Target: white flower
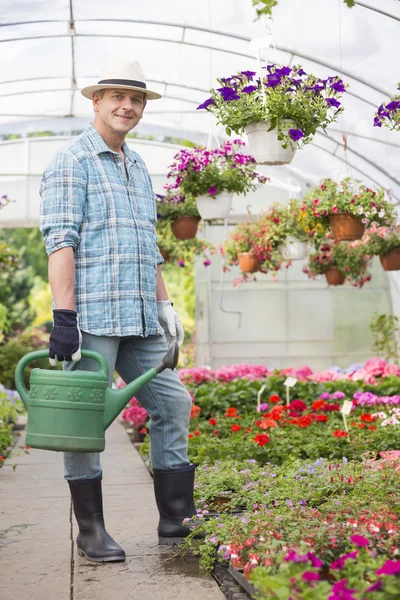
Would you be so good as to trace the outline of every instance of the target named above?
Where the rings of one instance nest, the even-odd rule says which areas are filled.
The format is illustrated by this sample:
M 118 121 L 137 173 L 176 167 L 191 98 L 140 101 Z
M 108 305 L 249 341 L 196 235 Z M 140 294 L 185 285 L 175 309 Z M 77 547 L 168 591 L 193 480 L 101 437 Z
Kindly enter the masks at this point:
M 376 207 L 372 207 L 371 210 L 372 214 L 375 214 L 377 211 Z
M 370 216 L 370 212 L 368 211 L 365 213 L 366 217 L 369 217 Z
M 385 214 L 385 210 L 383 209 L 381 209 L 378 215 L 381 219 Z
M 359 206 L 358 208 L 358 212 L 360 215 L 363 214 L 364 210 L 362 206 Z
M 386 419 L 387 417 L 387 415 L 383 412 L 378 412 L 373 414 L 372 413 L 372 417 L 378 418 L 381 419 Z

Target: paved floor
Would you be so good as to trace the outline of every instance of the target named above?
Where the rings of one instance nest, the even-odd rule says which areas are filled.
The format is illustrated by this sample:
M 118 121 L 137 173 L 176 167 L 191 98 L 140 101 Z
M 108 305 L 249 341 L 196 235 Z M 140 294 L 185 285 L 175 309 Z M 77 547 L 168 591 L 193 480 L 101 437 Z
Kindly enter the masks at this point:
M 31 449 L 29 455 L 16 455 L 19 450 L 18 443 L 13 455 L 0 470 L 0 598 L 7 600 L 129 600 L 186 600 L 190 599 L 222 600 L 223 596 L 212 577 L 199 575 L 196 558 L 171 558 L 171 548 L 158 546 L 156 532 L 157 514 L 151 477 L 120 423 L 114 422 L 107 433 L 106 450 L 102 459 L 104 472 L 103 486 L 106 524 L 110 533 L 126 549 L 127 562 L 104 565 L 89 562 L 77 556 L 73 541 L 76 537 L 77 527 L 72 514 L 68 487 L 62 476 L 62 456 L 57 453 Z

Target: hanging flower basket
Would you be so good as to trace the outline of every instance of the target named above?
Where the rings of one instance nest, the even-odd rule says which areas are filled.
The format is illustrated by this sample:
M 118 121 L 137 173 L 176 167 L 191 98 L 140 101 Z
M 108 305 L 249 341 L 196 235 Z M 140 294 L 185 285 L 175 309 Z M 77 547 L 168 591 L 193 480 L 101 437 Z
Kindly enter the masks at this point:
M 199 218 L 187 215 L 179 218 L 171 223 L 171 230 L 175 237 L 179 240 L 186 240 L 195 238 L 198 228 Z
M 325 274 L 328 285 L 336 286 L 341 285 L 343 285 L 345 281 L 345 276 L 340 272 L 338 268 L 334 267 L 329 267 L 326 272 Z
M 308 246 L 306 242 L 302 242 L 294 238 L 288 237 L 284 245 L 283 243 L 280 248 L 282 253 L 283 258 L 287 261 L 300 260 L 305 259 L 307 252 L 307 248 Z
M 233 196 L 230 192 L 223 192 L 214 197 L 212 197 L 208 194 L 201 195 L 195 198 L 198 211 L 202 219 L 206 220 L 217 219 L 224 219 L 228 217 L 232 206 Z
M 240 268 L 243 273 L 251 273 L 259 271 L 260 267 L 260 264 L 257 258 L 250 253 L 246 252 L 247 253 L 242 253 L 238 254 L 238 259 Z
M 362 238 L 365 230 L 365 225 L 360 218 L 348 213 L 339 213 L 335 214 L 329 214 L 329 220 L 332 234 L 335 240 L 342 241 L 354 241 Z
M 390 251 L 388 254 L 380 256 L 380 260 L 383 268 L 386 271 L 391 271 L 400 270 L 400 248 Z
M 276 129 L 269 131 L 271 125 L 267 122 L 257 122 L 249 125 L 245 128 L 248 138 L 249 149 L 258 164 L 269 165 L 281 165 L 290 164 L 294 157 L 296 150 L 292 150 L 289 146 L 285 149 L 282 145 L 282 141 L 278 140 Z M 291 124 L 287 123 L 286 130 L 288 130 L 292 127 L 295 128 L 295 124 Z

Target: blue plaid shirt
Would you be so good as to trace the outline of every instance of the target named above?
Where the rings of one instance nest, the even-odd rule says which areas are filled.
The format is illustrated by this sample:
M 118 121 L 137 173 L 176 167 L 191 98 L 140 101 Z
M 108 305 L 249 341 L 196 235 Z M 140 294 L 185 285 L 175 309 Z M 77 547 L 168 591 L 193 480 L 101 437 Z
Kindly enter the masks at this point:
M 114 336 L 150 336 L 164 333 L 157 319 L 156 291 L 156 278 L 157 264 L 164 262 L 157 247 L 156 224 L 156 205 L 150 177 L 143 159 L 124 144 L 123 149 L 126 162 L 126 171 L 120 154 L 111 150 L 94 127 L 89 124 L 74 143 L 61 149 L 44 172 L 40 190 L 41 200 L 41 220 L 40 227 L 48 255 L 70 245 L 74 250 L 76 279 L 75 284 L 75 301 L 81 330 L 95 335 Z

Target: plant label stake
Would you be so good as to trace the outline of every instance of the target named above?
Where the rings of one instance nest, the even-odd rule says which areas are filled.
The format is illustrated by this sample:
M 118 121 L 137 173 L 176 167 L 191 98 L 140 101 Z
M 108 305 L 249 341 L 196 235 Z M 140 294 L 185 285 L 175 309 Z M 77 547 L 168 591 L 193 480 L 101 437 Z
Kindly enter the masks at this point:
M 285 380 L 284 384 L 286 388 L 286 405 L 289 406 L 290 402 L 290 388 L 295 386 L 296 382 L 297 384 L 297 379 L 293 377 L 289 377 Z
M 257 412 L 260 412 L 261 399 L 261 395 L 266 388 L 267 386 L 267 384 L 264 384 L 260 389 L 257 395 Z
M 346 416 L 350 414 L 353 405 L 352 401 L 346 400 L 343 403 L 341 410 L 342 415 L 344 423 L 345 430 L 349 436 L 349 433 Z

